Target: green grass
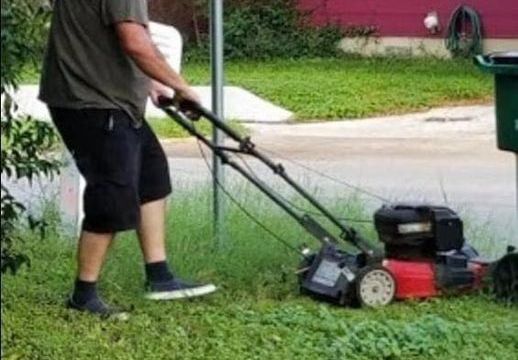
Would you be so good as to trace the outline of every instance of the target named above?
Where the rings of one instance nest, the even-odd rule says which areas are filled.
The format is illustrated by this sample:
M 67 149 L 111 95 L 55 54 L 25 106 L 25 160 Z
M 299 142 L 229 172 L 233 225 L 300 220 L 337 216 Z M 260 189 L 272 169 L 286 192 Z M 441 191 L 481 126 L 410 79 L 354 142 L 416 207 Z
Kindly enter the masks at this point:
M 419 111 L 438 106 L 485 102 L 491 100 L 492 88 L 492 77 L 482 73 L 469 61 L 461 60 L 382 58 L 340 58 L 331 59 L 276 60 L 259 62 L 249 61 L 233 61 L 226 64 L 226 79 L 228 84 L 241 86 L 265 98 L 294 112 L 299 121 L 365 117 Z M 184 66 L 184 72 L 187 78 L 195 84 L 209 84 L 209 65 L 191 63 Z
M 297 120 L 302 121 L 354 118 L 393 114 L 424 110 L 436 106 L 490 102 L 492 94 L 492 76 L 482 73 L 468 60 L 450 60 L 431 58 L 371 58 L 345 57 L 332 59 L 311 59 L 289 60 L 283 59 L 264 61 L 228 61 L 225 66 L 227 84 L 243 87 L 269 100 L 294 112 Z M 208 85 L 210 66 L 206 63 L 185 63 L 183 70 L 184 75 L 195 85 Z M 27 69 L 22 77 L 25 83 L 38 83 L 38 72 L 33 69 Z
M 11 359 L 218 359 L 435 359 L 513 359 L 518 350 L 518 311 L 493 301 L 488 295 L 476 295 L 417 302 L 398 303 L 378 310 L 341 308 L 313 301 L 298 295 L 294 273 L 298 259 L 230 205 L 226 235 L 221 250 L 214 251 L 210 222 L 210 192 L 201 190 L 194 192 L 178 188 L 172 200 L 171 216 L 168 221 L 170 257 L 180 275 L 216 282 L 221 290 L 213 296 L 194 301 L 154 303 L 142 299 L 143 268 L 137 242 L 133 234 L 125 234 L 116 241 L 103 274 L 101 290 L 107 299 L 134 308 L 129 322 L 104 321 L 64 309 L 63 302 L 72 282 L 74 269 L 74 241 L 55 230 L 44 242 L 29 239 L 26 244 L 32 259 L 32 268 L 22 270 L 17 277 L 7 276 L 2 277 L 2 359 Z M 232 191 L 272 229 L 295 245 L 304 242 L 314 244 L 301 229 L 266 200 L 239 186 Z M 352 217 L 365 217 L 362 207 L 354 198 L 333 209 Z M 368 224 L 359 228 L 372 238 L 374 232 Z
M 160 139 L 185 138 L 189 136 L 188 132 L 186 131 L 170 118 L 152 118 L 147 120 L 151 127 Z M 202 121 L 195 123 L 197 130 L 201 132 L 204 135 L 210 135 L 212 132 L 212 127 L 208 121 Z M 229 125 L 240 134 L 247 134 L 247 130 L 244 125 L 235 121 L 229 121 Z

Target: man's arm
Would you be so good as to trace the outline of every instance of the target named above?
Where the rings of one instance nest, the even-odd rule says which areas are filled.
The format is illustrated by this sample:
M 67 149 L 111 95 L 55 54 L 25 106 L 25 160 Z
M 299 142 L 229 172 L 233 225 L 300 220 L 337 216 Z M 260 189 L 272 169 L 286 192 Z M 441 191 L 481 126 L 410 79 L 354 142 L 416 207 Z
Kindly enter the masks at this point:
M 153 85 L 153 90 L 160 88 L 157 82 L 175 90 L 177 96 L 181 99 L 199 102 L 197 94 L 191 89 L 186 81 L 173 69 L 169 65 L 166 60 L 153 43 L 150 35 L 146 27 L 138 23 L 132 22 L 121 22 L 114 25 L 121 45 L 126 54 L 130 57 L 145 74 L 155 81 Z

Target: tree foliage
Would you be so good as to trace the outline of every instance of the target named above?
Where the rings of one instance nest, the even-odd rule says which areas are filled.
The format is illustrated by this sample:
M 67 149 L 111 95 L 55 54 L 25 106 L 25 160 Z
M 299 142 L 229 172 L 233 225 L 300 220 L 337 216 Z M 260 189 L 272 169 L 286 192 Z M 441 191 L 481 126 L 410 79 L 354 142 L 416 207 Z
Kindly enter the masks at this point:
M 48 151 L 55 142 L 56 135 L 51 125 L 20 114 L 12 95 L 19 85 L 21 73 L 26 66 L 39 60 L 43 49 L 43 40 L 48 22 L 49 7 L 41 0 L 1 0 L 1 88 L 2 102 L 1 125 L 1 173 L 2 177 L 1 194 L 1 273 L 11 270 L 14 274 L 21 265 L 29 261 L 28 257 L 20 250 L 23 239 L 20 229 L 27 219 L 30 229 L 43 231 L 45 223 L 41 220 L 37 220 L 28 214 L 24 205 L 15 198 L 5 184 L 5 179 L 11 182 L 26 181 L 30 184 L 39 175 L 51 176 L 57 172 L 59 163 L 48 156 Z

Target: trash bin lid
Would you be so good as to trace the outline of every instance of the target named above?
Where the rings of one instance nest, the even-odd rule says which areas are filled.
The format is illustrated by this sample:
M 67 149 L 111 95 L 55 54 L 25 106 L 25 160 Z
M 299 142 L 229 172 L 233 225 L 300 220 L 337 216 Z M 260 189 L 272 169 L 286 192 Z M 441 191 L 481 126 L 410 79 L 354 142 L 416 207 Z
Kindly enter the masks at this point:
M 518 51 L 509 51 L 505 52 L 499 52 L 493 53 L 489 55 L 489 58 L 492 59 L 495 64 L 507 64 L 518 65 Z
M 512 77 L 518 76 L 518 51 L 512 50 L 514 51 L 497 52 L 486 55 L 477 55 L 474 59 L 475 64 L 483 71 L 494 74 L 505 75 L 514 76 Z

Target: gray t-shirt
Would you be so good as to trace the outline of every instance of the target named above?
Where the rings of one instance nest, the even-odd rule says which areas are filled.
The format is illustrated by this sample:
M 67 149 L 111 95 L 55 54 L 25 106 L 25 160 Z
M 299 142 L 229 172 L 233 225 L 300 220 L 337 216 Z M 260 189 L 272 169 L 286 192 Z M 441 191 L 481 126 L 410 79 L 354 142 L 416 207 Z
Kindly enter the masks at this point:
M 55 0 L 50 35 L 41 78 L 39 98 L 50 106 L 77 109 L 87 108 L 122 109 L 130 115 L 137 125 L 141 123 L 144 115 L 146 102 L 149 91 L 150 80 L 124 52 L 119 43 L 114 24 L 125 21 L 133 21 L 147 26 L 148 22 L 147 0 Z

